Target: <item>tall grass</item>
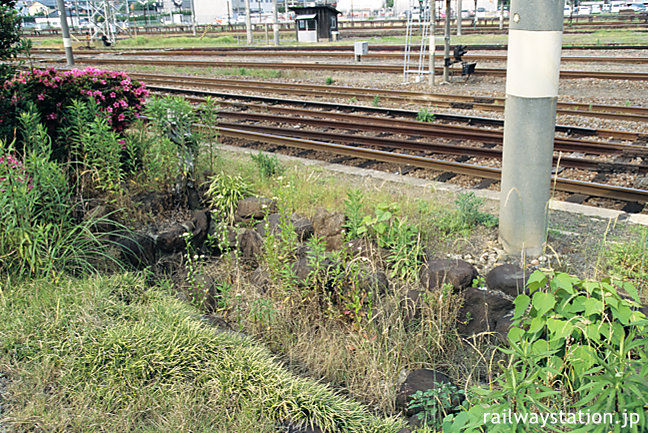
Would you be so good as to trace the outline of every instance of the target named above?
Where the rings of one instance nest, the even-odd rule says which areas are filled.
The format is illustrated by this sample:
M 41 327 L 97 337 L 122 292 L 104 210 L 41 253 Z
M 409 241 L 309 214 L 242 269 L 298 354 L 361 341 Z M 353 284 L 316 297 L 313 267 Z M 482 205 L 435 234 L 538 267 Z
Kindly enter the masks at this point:
M 47 430 L 89 431 L 99 424 L 106 431 L 188 431 L 271 432 L 274 423 L 287 420 L 317 424 L 329 432 L 395 432 L 400 427 L 395 420 L 376 418 L 364 406 L 338 394 L 327 386 L 291 373 L 267 350 L 248 338 L 208 328 L 192 308 L 165 293 L 164 289 L 146 290 L 143 278 L 129 273 L 112 277 L 87 280 L 62 280 L 58 285 L 42 280 L 3 291 L 0 304 L 0 370 L 8 372 L 13 379 L 4 399 L 12 409 L 5 417 L 6 425 Z M 178 403 L 185 410 L 170 409 Z

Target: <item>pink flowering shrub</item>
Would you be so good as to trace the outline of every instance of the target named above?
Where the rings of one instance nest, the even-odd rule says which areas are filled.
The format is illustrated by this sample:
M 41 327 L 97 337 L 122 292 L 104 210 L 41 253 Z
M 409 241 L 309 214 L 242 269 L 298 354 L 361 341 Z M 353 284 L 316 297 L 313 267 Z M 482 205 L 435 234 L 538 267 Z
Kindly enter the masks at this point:
M 5 81 L 0 92 L 0 111 L 6 114 L 0 118 L 0 137 L 12 137 L 19 114 L 25 111 L 30 103 L 34 104 L 40 114 L 42 122 L 46 125 L 51 136 L 56 139 L 60 126 L 65 123 L 65 109 L 71 105 L 72 100 L 93 100 L 98 104 L 100 111 L 114 131 L 120 133 L 139 115 L 148 94 L 144 84 L 130 78 L 127 73 L 101 70 L 89 67 L 83 70 L 59 71 L 53 68 L 22 71 L 11 80 Z
M 7 193 L 9 189 L 26 187 L 28 191 L 32 189 L 32 181 L 25 168 L 23 162 L 10 153 L 0 155 L 0 192 Z

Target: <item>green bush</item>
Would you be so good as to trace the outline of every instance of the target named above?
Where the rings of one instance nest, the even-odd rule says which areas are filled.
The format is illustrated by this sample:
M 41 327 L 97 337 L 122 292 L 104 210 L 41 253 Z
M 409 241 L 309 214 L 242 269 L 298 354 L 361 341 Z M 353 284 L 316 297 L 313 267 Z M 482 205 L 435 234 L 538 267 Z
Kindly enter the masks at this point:
M 0 224 L 3 228 L 0 232 L 0 271 L 12 275 L 38 277 L 56 275 L 67 272 L 78 273 L 87 273 L 94 270 L 99 258 L 112 260 L 106 253 L 105 238 L 94 230 L 99 220 L 91 218 L 79 222 L 74 219 L 75 208 L 72 203 L 68 180 L 63 167 L 52 159 L 50 139 L 34 111 L 21 113 L 20 122 L 27 149 L 22 158 L 13 146 L 0 141 L 0 210 Z
M 231 224 L 233 223 L 238 201 L 249 196 L 251 192 L 249 185 L 239 176 L 232 176 L 221 173 L 210 178 L 206 194 L 209 199 L 211 205 L 223 218 Z
M 508 357 L 508 362 L 502 364 L 502 372 L 491 389 L 474 388 L 480 397 L 469 410 L 447 418 L 443 430 L 449 432 L 473 432 L 485 427 L 490 432 L 531 432 L 553 430 L 568 426 L 543 426 L 520 422 L 511 424 L 497 423 L 493 415 L 511 412 L 529 416 L 539 413 L 612 413 L 612 423 L 590 423 L 574 427 L 571 431 L 601 433 L 609 431 L 635 433 L 644 432 L 648 421 L 646 410 L 648 406 L 648 318 L 638 310 L 638 293 L 630 283 L 614 283 L 607 278 L 599 282 L 582 280 L 563 273 L 544 273 L 537 271 L 531 275 L 527 284 L 530 295 L 520 294 L 515 300 L 515 311 L 513 325 L 508 334 L 509 348 L 501 349 Z M 637 424 L 631 426 L 627 423 L 629 414 L 635 414 Z M 630 296 L 620 296 L 619 289 L 624 290 Z
M 259 150 L 259 153 L 255 155 L 254 154 L 250 155 L 256 166 L 262 178 L 271 178 L 277 175 L 281 175 L 285 171 L 276 155 L 269 155 Z

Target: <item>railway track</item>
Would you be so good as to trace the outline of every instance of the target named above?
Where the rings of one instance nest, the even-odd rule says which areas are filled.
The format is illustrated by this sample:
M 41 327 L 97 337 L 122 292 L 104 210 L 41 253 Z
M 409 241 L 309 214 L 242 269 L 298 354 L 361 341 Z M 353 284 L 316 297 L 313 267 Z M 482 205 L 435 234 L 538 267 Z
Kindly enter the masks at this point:
M 416 122 L 345 114 L 324 113 L 310 110 L 275 107 L 284 114 L 250 112 L 249 107 L 246 111 L 222 110 L 219 116 L 226 120 L 218 124 L 219 133 L 227 138 L 260 141 L 264 143 L 335 154 L 459 174 L 498 181 L 501 173 L 499 168 L 433 158 L 429 154 L 501 159 L 501 149 L 496 149 L 491 146 L 477 147 L 444 142 L 415 142 L 410 137 L 431 137 L 455 140 L 469 140 L 498 145 L 502 140 L 500 131 L 442 125 L 423 124 Z M 555 147 L 559 151 L 617 155 L 621 161 L 603 161 L 589 158 L 558 155 L 554 158 L 557 169 L 570 168 L 592 170 L 602 173 L 625 172 L 648 173 L 648 165 L 623 162 L 624 158 L 648 158 L 648 148 L 624 144 L 604 143 L 557 137 Z M 555 189 L 575 194 L 644 203 L 648 201 L 648 191 L 620 186 L 555 177 Z M 379 132 L 378 136 L 355 135 L 359 132 Z M 331 129 L 353 131 L 352 133 L 329 132 Z M 401 153 L 405 151 L 423 153 L 418 155 Z M 256 108 L 271 110 L 271 106 L 261 106 Z M 302 127 L 320 128 L 317 130 L 306 130 Z M 392 138 L 407 135 L 410 139 Z M 239 123 L 235 122 L 258 122 L 255 124 Z M 203 96 L 210 92 L 197 92 Z M 269 122 L 281 126 L 269 126 Z M 194 99 L 199 100 L 200 96 L 194 95 Z M 233 103 L 232 108 L 241 108 Z M 159 92 L 163 88 L 152 88 Z M 388 139 L 385 135 L 393 135 Z
M 505 98 L 499 97 L 461 96 L 463 95 L 437 93 L 431 94 L 402 90 L 376 89 L 342 86 L 292 83 L 205 77 L 178 75 L 131 73 L 133 77 L 148 83 L 164 85 L 171 83 L 175 85 L 188 85 L 205 89 L 226 89 L 238 91 L 247 91 L 257 93 L 274 93 L 294 96 L 298 95 L 312 98 L 333 97 L 345 99 L 372 100 L 377 96 L 382 100 L 402 104 L 407 103 L 422 106 L 432 106 L 483 111 L 504 112 Z M 557 107 L 557 113 L 561 115 L 571 115 L 642 122 L 648 122 L 648 108 L 644 107 L 578 103 L 559 101 Z M 627 136 L 620 136 L 610 132 L 611 137 L 626 139 Z
M 277 69 L 321 70 L 384 73 L 402 73 L 403 69 L 401 65 L 354 63 L 291 62 L 238 61 L 175 60 L 169 59 L 161 60 L 145 59 L 101 58 L 77 56 L 75 60 L 77 64 L 104 65 L 122 65 L 127 64 L 136 65 L 194 67 L 226 68 Z M 643 81 L 648 80 L 648 72 L 575 71 L 568 71 L 562 70 L 559 77 L 563 79 L 592 78 L 611 80 L 624 80 Z M 476 68 L 474 75 L 506 76 L 506 68 L 482 68 Z M 52 63 L 65 63 L 65 58 L 47 59 L 45 61 Z M 443 68 L 437 68 L 434 73 L 441 73 Z
M 166 56 L 218 57 L 236 57 L 247 56 L 278 57 L 295 56 L 312 57 L 354 59 L 353 51 L 315 51 L 297 50 L 293 51 L 247 50 L 243 51 L 225 50 L 152 50 L 121 51 L 111 50 L 83 50 L 82 54 L 86 55 L 113 54 L 121 57 L 138 56 L 147 56 L 151 57 Z M 562 56 L 561 63 L 611 63 L 634 64 L 648 64 L 648 56 L 642 57 L 623 57 L 615 56 L 611 57 L 583 56 Z M 507 55 L 500 55 L 467 54 L 462 58 L 467 61 L 486 62 L 507 62 Z M 403 61 L 403 52 L 381 52 L 373 50 L 362 58 L 364 59 L 396 60 Z M 32 54 L 64 54 L 62 50 L 32 50 Z M 440 61 L 443 60 L 443 55 L 437 53 L 434 58 Z

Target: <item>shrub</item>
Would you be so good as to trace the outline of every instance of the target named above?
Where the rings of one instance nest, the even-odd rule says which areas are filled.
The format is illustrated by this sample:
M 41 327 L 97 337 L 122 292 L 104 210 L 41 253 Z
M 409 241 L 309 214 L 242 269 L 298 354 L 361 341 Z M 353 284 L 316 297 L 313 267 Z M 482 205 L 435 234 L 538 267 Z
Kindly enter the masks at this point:
M 209 182 L 207 193 L 211 204 L 218 214 L 222 215 L 224 220 L 226 220 L 232 225 L 238 201 L 250 195 L 250 188 L 246 182 L 239 176 L 231 176 L 221 173 L 212 177 Z
M 259 153 L 255 155 L 250 155 L 252 159 L 255 163 L 260 174 L 264 178 L 271 178 L 276 175 L 280 175 L 284 172 L 284 168 L 281 165 L 276 155 L 269 155 L 263 152 L 259 151 Z
M 516 298 L 513 325 L 508 334 L 509 349 L 500 349 L 509 357 L 508 362 L 502 364 L 502 373 L 497 379 L 494 387 L 488 390 L 476 388 L 481 397 L 471 409 L 448 419 L 443 431 L 471 431 L 486 426 L 489 432 L 513 432 L 548 431 L 544 426 L 523 423 L 499 424 L 488 414 L 500 414 L 510 410 L 518 414 L 551 413 L 611 413 L 613 422 L 585 425 L 574 431 L 598 432 L 619 431 L 636 433 L 643 431 L 648 420 L 645 411 L 648 404 L 648 318 L 638 310 L 638 293 L 630 283 L 615 283 L 608 279 L 599 282 L 582 280 L 563 273 L 544 273 L 537 271 L 530 276 L 527 286 L 531 295 L 522 294 Z M 636 416 L 637 425 L 627 425 L 623 414 Z M 618 288 L 625 290 L 629 296 L 619 294 Z M 623 431 L 617 429 L 625 424 Z
M 16 127 L 18 116 L 25 111 L 30 103 L 35 105 L 40 115 L 40 121 L 45 124 L 51 137 L 56 140 L 67 108 L 74 99 L 95 101 L 107 123 L 117 132 L 121 132 L 139 115 L 148 92 L 143 84 L 133 80 L 124 72 L 104 71 L 89 67 L 84 70 L 58 71 L 53 68 L 22 71 L 12 80 L 5 81 L 0 96 L 0 108 L 5 115 L 0 120 L 0 137 L 9 138 Z M 60 147 L 66 143 L 58 143 Z
M 20 122 L 24 139 L 29 145 L 24 157 L 20 157 L 13 146 L 0 141 L 0 173 L 0 224 L 3 228 L 0 232 L 0 271 L 13 275 L 39 277 L 68 272 L 81 273 L 93 271 L 99 257 L 108 258 L 101 236 L 91 231 L 98 221 L 92 217 L 78 224 L 74 219 L 75 207 L 69 204 L 70 196 L 66 175 L 60 164 L 52 160 L 50 139 L 43 125 L 37 121 L 38 115 L 33 109 L 20 115 Z

